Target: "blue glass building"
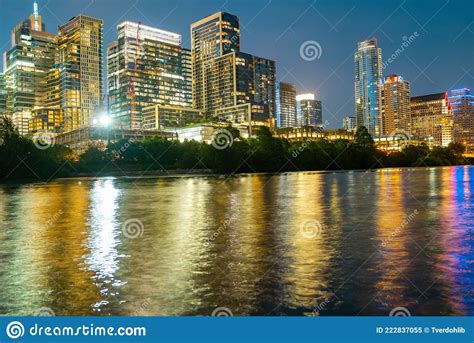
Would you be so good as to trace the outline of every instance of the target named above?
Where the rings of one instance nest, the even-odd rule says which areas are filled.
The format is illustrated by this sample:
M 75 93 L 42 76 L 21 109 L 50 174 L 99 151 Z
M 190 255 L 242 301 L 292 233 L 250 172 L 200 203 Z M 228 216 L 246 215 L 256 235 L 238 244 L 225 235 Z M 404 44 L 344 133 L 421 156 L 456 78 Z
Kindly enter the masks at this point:
M 376 37 L 371 39 L 359 42 L 357 51 L 354 56 L 355 66 L 355 106 L 356 122 L 357 126 L 365 126 L 373 136 L 379 136 L 379 86 L 382 76 L 382 56 L 381 49 L 378 47 Z

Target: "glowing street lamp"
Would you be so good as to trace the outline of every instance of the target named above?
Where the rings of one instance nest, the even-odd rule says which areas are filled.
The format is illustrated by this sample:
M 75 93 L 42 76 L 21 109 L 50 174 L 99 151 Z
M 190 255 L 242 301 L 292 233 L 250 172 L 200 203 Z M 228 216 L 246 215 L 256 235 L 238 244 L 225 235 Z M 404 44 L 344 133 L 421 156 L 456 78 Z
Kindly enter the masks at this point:
M 111 117 L 107 114 L 103 114 L 99 119 L 100 124 L 104 127 L 109 127 L 112 121 Z
M 104 112 L 99 116 L 98 120 L 97 118 L 93 119 L 93 122 L 94 126 L 97 126 L 108 129 L 107 130 L 107 137 L 108 145 L 110 142 L 110 128 L 112 123 L 112 119 L 108 113 Z

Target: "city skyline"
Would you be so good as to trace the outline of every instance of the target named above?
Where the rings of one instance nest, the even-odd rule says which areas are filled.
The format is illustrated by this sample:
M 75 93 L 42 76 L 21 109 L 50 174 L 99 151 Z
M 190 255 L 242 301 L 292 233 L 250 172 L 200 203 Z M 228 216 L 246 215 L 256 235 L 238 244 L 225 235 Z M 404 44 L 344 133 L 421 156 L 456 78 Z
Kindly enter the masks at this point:
M 383 76 L 394 73 L 411 82 L 412 96 L 436 93 L 463 87 L 472 88 L 472 75 L 469 64 L 469 50 L 462 47 L 472 45 L 472 31 L 466 15 L 454 21 L 454 13 L 461 3 L 439 2 L 443 16 L 428 17 L 422 20 L 419 3 L 406 3 L 392 4 L 382 11 L 391 13 L 374 13 L 374 18 L 368 22 L 376 23 L 381 16 L 389 17 L 376 32 L 370 32 L 362 26 L 360 32 L 348 34 L 348 29 L 352 25 L 357 12 L 366 8 L 367 4 L 355 4 L 347 9 L 347 16 L 337 21 L 332 15 L 335 8 L 329 4 L 306 2 L 293 7 L 279 22 L 269 28 L 261 27 L 275 11 L 283 11 L 283 1 L 271 1 L 255 5 L 260 9 L 251 16 L 245 6 L 234 3 L 207 2 L 197 10 L 195 2 L 183 2 L 173 5 L 168 2 L 160 2 L 162 18 L 151 9 L 149 1 L 140 1 L 131 7 L 129 2 L 117 2 L 117 8 L 123 9 L 121 15 L 114 18 L 114 10 L 107 9 L 109 13 L 104 13 L 105 2 L 91 2 L 87 8 L 83 3 L 74 2 L 65 10 L 56 8 L 53 0 L 43 4 L 40 0 L 39 9 L 48 32 L 56 32 L 55 26 L 64 24 L 70 17 L 82 13 L 104 20 L 104 49 L 114 38 L 118 22 L 140 20 L 144 24 L 183 35 L 183 47 L 189 48 L 189 28 L 191 23 L 219 10 L 227 11 L 238 16 L 242 24 L 241 50 L 277 61 L 277 80 L 296 84 L 298 93 L 312 92 L 323 104 L 324 120 L 329 128 L 340 127 L 343 117 L 354 115 L 353 82 L 353 55 L 358 41 L 365 39 L 364 32 L 378 37 L 379 45 L 382 49 Z M 32 1 L 21 1 L 5 6 L 6 19 L 0 23 L 2 53 L 9 47 L 8 37 L 12 27 L 29 15 L 32 10 Z M 299 49 L 302 43 L 309 40 L 317 41 L 321 47 L 320 58 L 308 61 L 301 58 Z M 415 31 L 419 37 L 408 45 L 401 54 L 391 55 L 404 42 L 403 37 L 410 37 Z M 328 36 L 338 37 L 349 36 L 352 42 L 347 44 L 348 37 L 338 40 L 336 44 L 327 41 Z M 286 19 L 293 19 L 287 31 L 279 32 Z M 426 60 L 426 54 L 433 51 L 434 46 L 438 47 L 437 54 Z M 308 19 L 316 17 L 322 20 L 316 25 L 309 24 Z M 440 33 L 435 21 L 442 21 L 444 32 Z M 343 52 L 348 54 L 345 62 L 339 58 L 334 58 L 334 54 L 344 56 Z M 330 29 L 330 34 L 321 35 L 324 27 Z M 448 46 L 450 36 L 456 48 Z M 295 22 L 298 17 L 295 12 L 300 11 L 301 18 Z M 441 50 L 436 42 L 444 43 Z M 268 39 L 261 39 L 265 32 Z M 399 38 L 397 31 L 404 34 Z M 395 58 L 389 61 L 390 55 Z M 340 101 L 342 93 L 344 101 Z

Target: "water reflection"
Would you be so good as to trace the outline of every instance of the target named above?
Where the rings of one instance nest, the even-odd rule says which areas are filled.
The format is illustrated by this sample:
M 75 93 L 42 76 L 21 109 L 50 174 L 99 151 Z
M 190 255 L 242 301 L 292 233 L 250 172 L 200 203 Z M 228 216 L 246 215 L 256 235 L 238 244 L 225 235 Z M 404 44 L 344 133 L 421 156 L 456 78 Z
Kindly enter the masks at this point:
M 229 178 L 206 177 L 121 179 L 116 178 L 59 180 L 46 184 L 17 184 L 0 186 L 0 314 L 28 315 L 43 307 L 50 307 L 57 315 L 210 315 L 215 307 L 226 306 L 236 315 L 387 315 L 393 307 L 404 306 L 414 315 L 451 315 L 474 314 L 473 287 L 473 244 L 474 216 L 473 201 L 474 167 L 454 167 L 450 168 L 395 169 L 372 172 L 324 173 L 294 173 L 279 175 L 242 175 Z M 136 238 L 127 237 L 122 231 L 123 222 L 135 218 L 143 222 L 143 236 Z M 320 222 L 321 230 L 309 238 L 301 229 L 308 222 Z
M 86 224 L 89 232 L 86 244 L 89 252 L 84 258 L 86 269 L 94 273 L 93 280 L 101 295 L 101 300 L 92 305 L 94 309 L 100 312 L 112 301 L 118 299 L 119 291 L 120 287 L 126 283 L 116 279 L 116 273 L 119 268 L 119 260 L 120 256 L 117 247 L 120 242 L 120 227 L 118 216 L 120 190 L 116 189 L 112 179 L 95 180 L 90 191 L 90 200 L 89 219 Z

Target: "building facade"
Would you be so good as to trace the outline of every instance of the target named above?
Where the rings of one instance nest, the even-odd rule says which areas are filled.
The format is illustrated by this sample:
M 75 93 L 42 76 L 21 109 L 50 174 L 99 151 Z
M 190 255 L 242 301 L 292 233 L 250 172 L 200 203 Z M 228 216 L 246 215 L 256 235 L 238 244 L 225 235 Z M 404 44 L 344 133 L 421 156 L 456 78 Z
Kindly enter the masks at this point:
M 79 15 L 71 19 L 65 24 L 59 27 L 55 66 L 59 70 L 55 75 L 60 79 L 50 80 L 51 84 L 57 83 L 59 88 L 59 100 L 63 118 L 62 130 L 66 132 L 82 128 L 93 126 L 94 117 L 98 116 L 102 108 L 103 94 L 102 88 L 103 58 L 103 24 L 102 20 L 83 15 Z
M 352 116 L 348 116 L 343 118 L 342 126 L 345 131 L 355 133 L 357 128 L 356 122 L 356 118 Z
M 453 113 L 448 96 L 447 92 L 433 94 L 413 97 L 410 100 L 411 121 L 412 125 L 411 129 L 411 133 L 416 136 L 425 137 L 433 137 L 433 144 L 436 146 L 441 146 L 445 147 L 453 141 Z
M 61 114 L 61 110 L 59 108 L 43 107 L 45 108 L 32 109 L 32 117 L 28 123 L 28 130 L 29 134 L 34 134 L 38 132 L 57 133 L 61 131 L 61 127 L 63 118 Z
M 276 70 L 274 61 L 242 52 L 240 50 L 240 25 L 238 17 L 224 12 L 219 12 L 203 19 L 191 25 L 191 44 L 193 79 L 192 88 L 193 108 L 201 109 L 209 116 L 217 116 L 224 108 L 226 113 L 239 112 L 243 105 L 250 104 L 251 108 L 251 116 L 249 120 L 249 125 L 260 123 L 271 125 L 274 121 L 276 108 L 275 81 Z M 231 107 L 236 107 L 234 111 Z
M 380 118 L 379 122 L 380 128 L 380 135 L 387 136 L 394 134 L 396 132 L 402 132 L 409 133 L 411 129 L 410 100 L 410 84 L 400 76 L 396 75 L 388 75 L 384 80 L 380 86 Z
M 454 140 L 454 141 L 462 144 L 465 146 L 467 154 L 474 154 L 474 96 L 470 94 L 470 89 L 466 88 L 457 89 L 451 90 L 449 99 L 453 110 Z
M 375 136 L 379 135 L 379 86 L 382 76 L 382 53 L 380 48 L 378 47 L 376 38 L 358 42 L 358 49 L 354 56 L 355 66 L 355 110 L 357 126 L 365 126 L 371 135 Z
M 33 14 L 16 26 L 12 31 L 12 47 L 6 52 L 4 57 L 5 71 L 5 80 L 7 92 L 6 103 L 6 110 L 11 116 L 14 125 L 17 127 L 20 134 L 24 135 L 28 135 L 28 123 L 32 116 L 32 111 L 36 108 L 43 107 L 45 102 L 47 81 L 46 77 L 47 73 L 54 65 L 54 57 L 56 46 L 56 36 L 45 31 L 45 26 L 38 12 L 37 4 L 35 2 Z
M 5 79 L 5 75 L 2 73 L 0 73 L 0 117 L 5 116 L 7 113 L 6 103 L 7 97 L 7 93 Z
M 109 45 L 107 54 L 108 74 L 109 110 L 115 126 L 138 129 L 142 124 L 142 108 L 150 106 L 155 104 L 165 106 L 191 107 L 189 83 L 189 52 L 181 48 L 181 35 L 132 22 L 125 22 L 118 25 L 118 40 L 113 42 Z
M 297 126 L 297 119 L 296 96 L 296 88 L 294 84 L 280 82 L 277 86 L 276 90 L 277 104 L 277 128 L 293 128 Z
M 204 119 L 204 115 L 203 111 L 190 108 L 171 106 L 153 105 L 142 108 L 143 122 L 143 129 L 148 130 L 161 130 L 167 128 L 173 128 L 186 126 L 188 124 L 198 123 Z
M 323 124 L 322 117 L 322 105 L 321 101 L 315 99 L 315 95 L 311 93 L 301 94 L 296 96 L 297 114 L 297 126 L 301 127 L 305 127 L 309 126 L 322 128 Z
M 191 43 L 192 65 L 192 73 L 193 77 L 192 90 L 193 107 L 197 109 L 202 109 L 207 112 L 212 111 L 212 98 L 210 102 L 208 93 L 211 89 L 208 85 L 208 78 L 212 76 L 215 72 L 214 60 L 227 54 L 233 52 L 235 53 L 240 51 L 240 22 L 238 17 L 224 12 L 219 12 L 195 22 L 191 26 Z
M 190 49 L 182 48 L 181 51 L 181 73 L 184 79 L 184 90 L 183 88 L 185 106 L 183 106 L 187 108 L 192 106 L 192 57 Z
M 266 106 L 266 111 L 268 111 L 268 117 L 270 121 L 270 126 L 275 128 L 276 120 L 276 63 L 272 60 L 255 56 L 253 56 L 254 84 L 254 89 L 255 93 L 254 98 L 254 107 L 259 106 Z M 257 118 L 262 121 L 267 120 L 267 115 L 265 112 L 265 117 Z M 253 113 L 257 112 L 255 108 Z

